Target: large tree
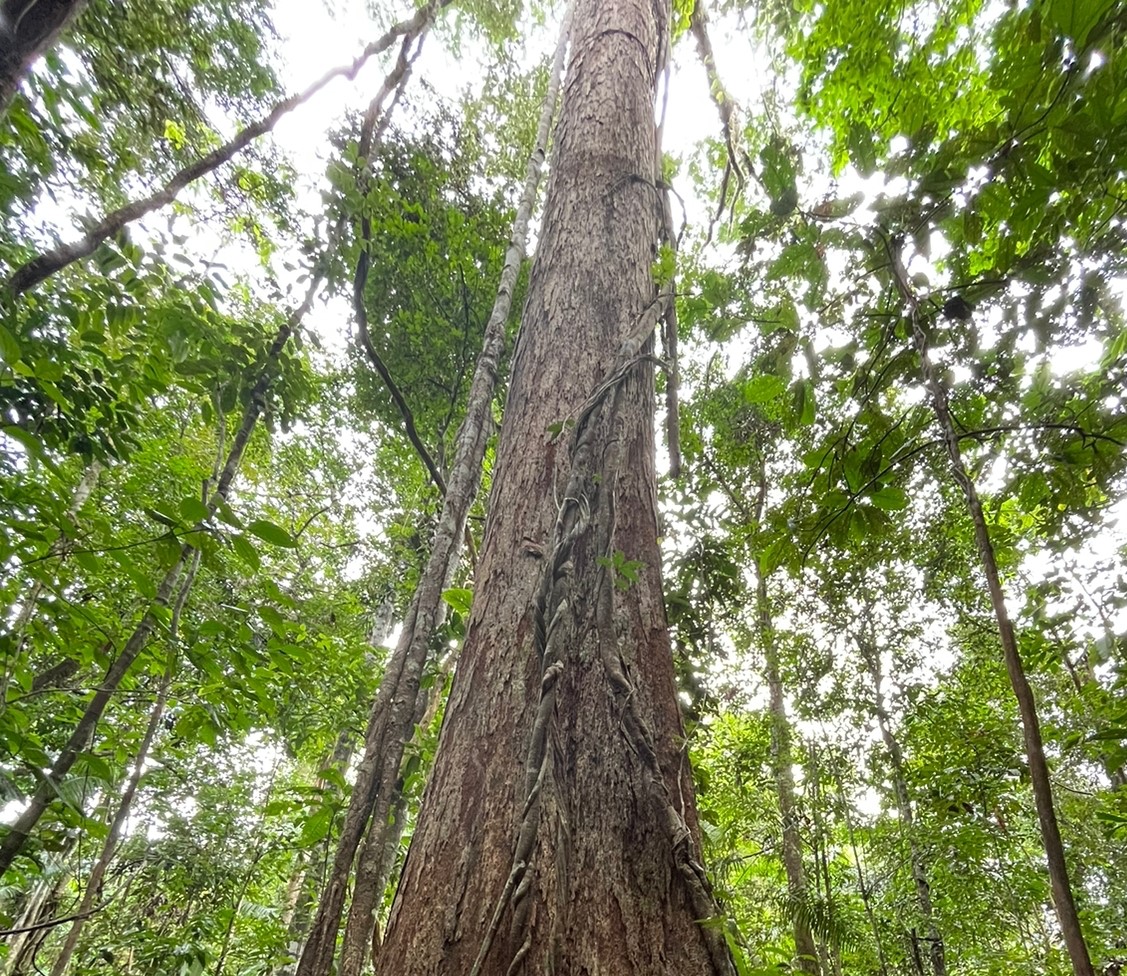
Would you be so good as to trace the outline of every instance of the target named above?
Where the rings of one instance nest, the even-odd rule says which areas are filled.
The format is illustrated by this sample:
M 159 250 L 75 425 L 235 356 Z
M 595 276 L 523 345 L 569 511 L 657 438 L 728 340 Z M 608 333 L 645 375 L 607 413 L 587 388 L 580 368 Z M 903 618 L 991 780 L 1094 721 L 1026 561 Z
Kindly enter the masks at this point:
M 532 972 L 683 974 L 726 973 L 731 968 L 719 927 L 700 924 L 716 914 L 699 859 L 695 808 L 674 688 L 672 658 L 661 589 L 654 464 L 652 332 L 664 306 L 651 269 L 658 252 L 661 206 L 654 101 L 668 39 L 668 8 L 640 0 L 584 1 L 573 11 L 575 28 L 542 231 L 515 357 L 470 625 L 446 715 L 443 736 L 378 965 L 384 974 Z

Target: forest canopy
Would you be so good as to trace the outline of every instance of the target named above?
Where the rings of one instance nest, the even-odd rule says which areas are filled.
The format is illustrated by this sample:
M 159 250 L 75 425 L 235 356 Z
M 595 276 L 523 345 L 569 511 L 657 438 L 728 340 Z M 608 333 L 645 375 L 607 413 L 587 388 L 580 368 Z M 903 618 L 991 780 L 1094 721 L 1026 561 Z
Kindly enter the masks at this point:
M 0 0 L 0 973 L 292 976 L 580 972 L 851 976 L 1117 976 L 1127 965 L 1127 14 L 1116 0 L 822 0 L 524 3 L 433 0 L 417 7 L 282 0 Z

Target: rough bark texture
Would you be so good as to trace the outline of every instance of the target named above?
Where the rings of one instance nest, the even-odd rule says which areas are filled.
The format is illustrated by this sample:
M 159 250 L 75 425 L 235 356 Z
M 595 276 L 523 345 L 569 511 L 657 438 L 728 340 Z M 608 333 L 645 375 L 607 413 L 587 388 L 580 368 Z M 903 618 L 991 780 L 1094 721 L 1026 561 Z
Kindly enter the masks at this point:
M 447 709 L 442 739 L 380 957 L 381 976 L 549 971 L 559 974 L 707 974 L 728 971 L 728 962 L 700 924 L 701 886 L 691 880 L 696 821 L 687 760 L 684 755 L 659 574 L 653 432 L 653 375 L 649 361 L 621 353 L 655 304 L 654 262 L 660 203 L 655 182 L 654 88 L 668 11 L 645 0 L 580 0 L 542 233 L 514 366 L 470 625 Z M 607 550 L 642 564 L 626 589 L 612 586 Z M 588 410 L 601 383 L 614 388 L 612 409 Z M 572 419 L 584 437 L 554 436 L 548 429 Z
M 965 497 L 997 625 L 1005 664 L 1021 718 L 1024 744 L 1057 918 L 1075 976 L 1095 976 L 1072 890 L 1061 836 L 1055 812 L 1050 775 L 1043 744 L 1036 701 L 1025 672 L 1001 582 L 993 544 L 976 486 L 963 461 L 958 432 L 950 410 L 947 388 L 937 377 L 931 362 L 927 337 L 924 328 L 925 315 L 912 288 L 899 251 L 892 246 L 890 257 L 896 285 L 910 313 L 912 335 L 932 404 L 944 438 L 954 477 Z
M 85 4 L 85 0 L 7 0 L 0 4 L 0 115 L 4 112 L 15 93 L 22 78 L 32 63 L 52 45 L 62 31 L 80 11 Z

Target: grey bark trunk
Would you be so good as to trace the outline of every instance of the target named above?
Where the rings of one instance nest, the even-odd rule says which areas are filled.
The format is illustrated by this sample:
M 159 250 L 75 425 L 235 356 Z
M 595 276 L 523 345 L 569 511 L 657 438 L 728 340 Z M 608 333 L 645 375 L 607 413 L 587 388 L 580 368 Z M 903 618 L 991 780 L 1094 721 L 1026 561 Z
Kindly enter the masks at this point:
M 85 0 L 5 0 L 0 6 L 0 115 L 3 115 L 31 64 L 53 44 L 61 33 L 85 5 Z
M 645 0 L 582 0 L 576 5 L 572 51 L 539 249 L 514 363 L 471 619 L 447 709 L 440 746 L 379 959 L 381 976 L 453 973 L 482 976 L 536 971 L 690 976 L 732 972 L 720 932 L 697 921 L 717 914 L 700 867 L 691 779 L 683 752 L 660 577 L 654 468 L 652 367 L 646 355 L 661 310 L 651 272 L 660 222 L 653 98 L 668 26 L 668 8 Z
M 786 710 L 779 665 L 778 652 L 765 579 L 757 567 L 757 625 L 764 654 L 771 720 L 771 748 L 773 772 L 782 829 L 782 856 L 790 896 L 796 909 L 801 909 L 809 900 L 798 825 L 789 719 Z M 793 926 L 798 969 L 806 973 L 817 973 L 819 969 L 817 948 L 804 912 L 794 911 Z
M 771 758 L 782 831 L 782 856 L 793 912 L 793 929 L 798 968 L 805 973 L 817 973 L 819 969 L 817 947 L 803 908 L 809 901 L 796 810 L 795 790 L 790 726 L 785 704 L 776 637 L 766 578 L 758 561 L 755 565 L 756 593 L 756 628 L 758 641 L 764 655 L 771 721 Z M 766 511 L 768 486 L 765 468 L 761 466 L 754 513 L 754 524 L 762 524 Z
M 974 529 L 976 542 L 998 628 L 1004 661 L 1021 717 L 1024 743 L 1033 793 L 1050 879 L 1053 901 L 1062 936 L 1076 976 L 1095 976 L 1073 894 L 1053 799 L 1050 774 L 1044 750 L 1036 701 L 1025 672 L 1001 582 L 992 540 L 975 484 L 963 461 L 958 432 L 950 411 L 947 390 L 932 367 L 924 322 L 928 314 L 921 310 L 898 250 L 891 248 L 890 256 L 895 282 L 910 313 L 913 340 L 951 464 L 954 478 L 963 492 Z

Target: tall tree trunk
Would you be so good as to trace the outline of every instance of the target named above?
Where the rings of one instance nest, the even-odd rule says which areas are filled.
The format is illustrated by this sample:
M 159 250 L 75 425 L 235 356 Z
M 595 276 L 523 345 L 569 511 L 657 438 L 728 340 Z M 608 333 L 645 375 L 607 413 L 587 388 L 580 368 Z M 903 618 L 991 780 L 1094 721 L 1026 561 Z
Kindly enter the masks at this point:
M 858 648 L 873 684 L 874 708 L 879 730 L 887 751 L 891 768 L 895 799 L 902 832 L 908 843 L 910 866 L 920 915 L 927 933 L 929 959 L 934 976 L 946 976 L 945 945 L 936 921 L 931 896 L 931 889 L 924 857 L 917 839 L 914 826 L 914 815 L 908 790 L 901 747 L 892 729 L 883 691 L 883 677 L 879 650 L 871 639 L 858 639 Z
M 420 681 L 434 631 L 444 614 L 442 596 L 460 554 L 468 514 L 480 482 L 481 467 L 491 429 L 492 408 L 513 294 L 525 252 L 527 234 L 543 166 L 560 73 L 554 68 L 509 243 L 492 313 L 487 323 L 468 398 L 466 416 L 457 435 L 454 461 L 443 495 L 442 506 L 424 573 L 413 597 L 399 641 L 389 661 L 369 717 L 365 746 L 330 876 L 297 969 L 298 976 L 329 976 L 350 873 L 369 821 L 346 928 L 341 968 L 343 976 L 356 976 L 371 944 L 380 887 L 386 850 L 403 824 L 391 816 L 403 752 L 418 718 L 426 711 L 426 691 L 420 691 Z
M 535 146 L 526 167 L 523 194 L 517 212 L 500 283 L 471 387 L 467 418 L 461 427 L 455 452 L 454 475 L 443 499 L 442 524 L 449 530 L 450 544 L 436 544 L 426 571 L 444 586 L 461 551 L 461 540 L 472 497 L 477 494 L 478 478 L 486 444 L 487 415 L 497 383 L 497 366 L 504 347 L 505 328 L 512 306 L 513 290 L 524 256 L 526 240 L 558 98 L 567 40 L 566 23 L 561 33 L 541 111 Z M 375 917 L 389 879 L 403 826 L 402 807 L 398 778 L 403 748 L 410 734 L 409 727 L 398 730 L 397 747 L 383 753 L 383 768 L 370 827 L 356 866 L 356 876 L 340 958 L 340 976 L 359 976 L 372 946 Z M 418 624 L 435 619 L 442 588 L 419 586 L 421 596 L 436 604 L 433 612 L 414 616 L 416 632 L 404 634 L 406 647 L 417 646 L 414 655 L 421 658 L 432 635 Z M 427 692 L 415 689 L 416 703 L 411 729 L 423 719 L 427 710 Z M 445 538 L 446 532 L 436 536 L 436 543 Z
M 31 64 L 53 44 L 63 30 L 80 11 L 85 4 L 85 0 L 4 0 L 0 5 L 0 116 L 5 112 L 23 77 Z
M 951 463 L 953 476 L 964 494 L 974 530 L 976 542 L 998 628 L 1004 661 L 1021 717 L 1025 749 L 1058 923 L 1076 976 L 1095 976 L 1075 903 L 1053 800 L 1051 780 L 1044 749 L 1035 697 L 1026 675 L 1004 595 L 992 540 L 975 484 L 963 461 L 958 432 L 950 410 L 947 390 L 932 366 L 924 325 L 930 313 L 923 310 L 913 290 L 898 247 L 891 245 L 889 255 L 895 283 L 909 312 L 913 340 L 927 387 Z
M 580 0 L 542 233 L 514 363 L 471 619 L 447 708 L 442 738 L 380 957 L 381 976 L 459 973 L 474 976 L 515 973 L 728 974 L 732 968 L 720 930 L 698 923 L 717 914 L 699 861 L 695 808 L 681 731 L 661 589 L 654 467 L 652 331 L 664 312 L 651 275 L 661 212 L 655 169 L 654 91 L 667 39 L 668 8 L 645 0 Z
M 793 913 L 793 928 L 798 968 L 802 972 L 817 973 L 819 969 L 817 951 L 806 910 L 809 901 L 799 833 L 789 718 L 786 711 L 775 631 L 771 614 L 766 579 L 758 563 L 756 569 L 756 603 L 758 636 L 764 655 L 771 721 L 771 757 L 782 830 L 782 856 Z M 767 489 L 763 481 L 761 489 L 761 498 Z
M 819 969 L 817 949 L 806 910 L 809 900 L 799 832 L 793 768 L 793 754 L 790 724 L 786 709 L 779 660 L 778 648 L 766 577 L 757 558 L 754 563 L 756 585 L 755 602 L 755 626 L 757 642 L 764 655 L 765 673 L 769 694 L 769 712 L 771 719 L 771 759 L 782 832 L 782 856 L 793 916 L 793 929 L 798 967 L 802 972 L 817 973 Z M 754 509 L 747 507 L 743 498 L 724 482 L 714 465 L 713 472 L 733 505 L 753 525 L 762 525 L 765 517 L 768 487 L 765 463 L 760 457 Z

